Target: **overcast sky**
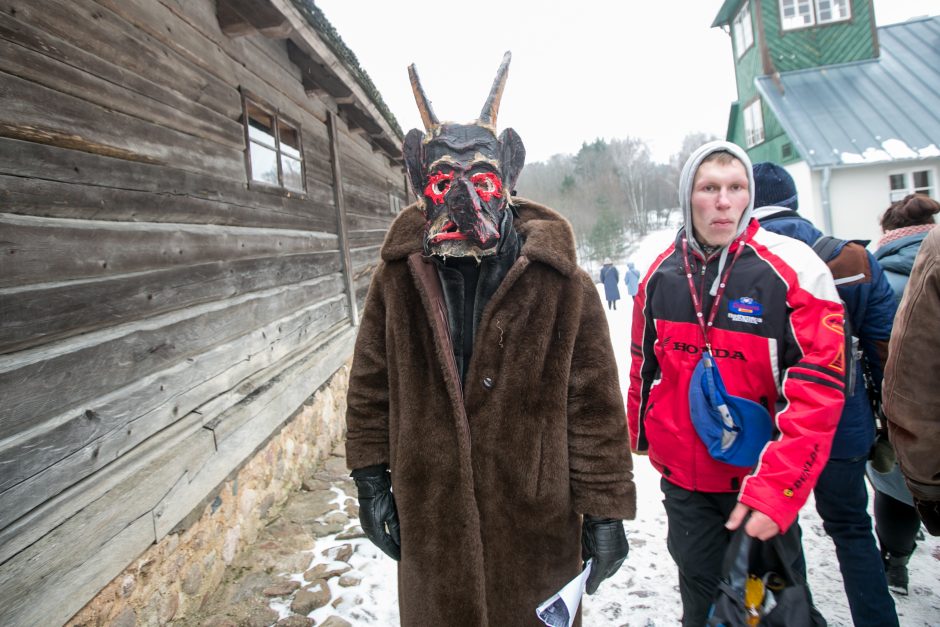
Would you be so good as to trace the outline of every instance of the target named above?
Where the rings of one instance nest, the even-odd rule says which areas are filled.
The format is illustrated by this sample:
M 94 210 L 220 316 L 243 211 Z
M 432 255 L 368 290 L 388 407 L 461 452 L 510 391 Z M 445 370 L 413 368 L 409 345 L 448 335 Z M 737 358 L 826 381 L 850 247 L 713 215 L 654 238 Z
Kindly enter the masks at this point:
M 407 67 L 413 61 L 438 118 L 466 123 L 478 117 L 504 52 L 510 50 L 513 56 L 497 122 L 500 130 L 511 125 L 524 140 L 529 162 L 544 160 L 557 153 L 576 153 L 584 140 L 641 137 L 650 145 L 654 159 L 663 163 L 680 148 L 684 135 L 701 130 L 724 137 L 730 104 L 737 98 L 730 38 L 723 30 L 709 27 L 724 0 L 575 0 L 562 3 L 549 0 L 485 0 L 443 4 L 426 0 L 351 1 L 347 0 L 315 0 L 370 76 L 403 129 L 423 128 L 408 80 Z M 874 0 L 877 25 L 891 24 L 915 16 L 940 14 L 940 0 Z

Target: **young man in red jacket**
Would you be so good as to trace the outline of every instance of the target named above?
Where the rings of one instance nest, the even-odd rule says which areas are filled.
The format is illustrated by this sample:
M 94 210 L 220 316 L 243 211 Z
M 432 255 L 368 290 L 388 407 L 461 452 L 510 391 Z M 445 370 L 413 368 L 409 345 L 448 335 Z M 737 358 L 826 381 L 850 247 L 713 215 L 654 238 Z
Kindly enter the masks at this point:
M 710 142 L 692 153 L 680 177 L 680 200 L 686 219 L 673 244 L 656 259 L 641 283 L 635 300 L 628 413 L 632 449 L 646 455 L 663 476 L 661 484 L 668 521 L 668 548 L 678 567 L 685 625 L 704 625 L 721 576 L 722 560 L 732 532 L 743 524 L 747 535 L 763 540 L 785 532 L 790 546 L 797 547 L 799 530 L 794 523 L 825 463 L 844 400 L 843 310 L 828 268 L 805 243 L 764 231 L 751 217 L 753 178 L 750 161 L 742 148 L 727 142 Z M 716 364 L 729 396 L 748 404 L 767 421 L 765 438 L 757 440 L 749 460 L 721 457 L 725 442 L 704 442 L 698 431 L 704 412 L 701 404 L 690 404 L 690 387 L 700 384 L 701 365 L 707 361 Z M 802 571 L 802 553 L 794 549 L 794 567 Z

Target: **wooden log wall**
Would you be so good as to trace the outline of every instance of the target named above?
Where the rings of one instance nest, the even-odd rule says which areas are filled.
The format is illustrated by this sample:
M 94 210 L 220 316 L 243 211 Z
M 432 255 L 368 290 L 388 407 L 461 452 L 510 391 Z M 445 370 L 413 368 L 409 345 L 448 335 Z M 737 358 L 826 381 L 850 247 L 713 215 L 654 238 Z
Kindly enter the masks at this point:
M 261 0 L 252 0 L 254 28 L 229 0 L 7 0 L 0 15 L 0 428 L 0 625 L 51 625 L 65 622 L 141 552 L 179 526 L 350 356 L 356 328 L 354 312 L 362 303 L 385 231 L 405 198 L 404 176 L 390 149 L 400 138 L 365 131 L 329 94 L 309 94 L 285 37 L 297 35 L 297 19 L 283 20 Z M 264 103 L 301 127 L 306 192 L 265 191 L 247 182 L 242 93 L 263 94 Z

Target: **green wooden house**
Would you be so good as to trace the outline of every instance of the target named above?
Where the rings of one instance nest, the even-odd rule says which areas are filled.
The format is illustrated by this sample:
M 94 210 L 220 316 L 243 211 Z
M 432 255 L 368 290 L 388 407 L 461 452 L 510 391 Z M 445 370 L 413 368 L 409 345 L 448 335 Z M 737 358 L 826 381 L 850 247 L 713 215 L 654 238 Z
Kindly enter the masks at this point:
M 746 148 L 753 162 L 769 160 L 785 165 L 798 184 L 801 211 L 825 231 L 844 237 L 878 239 L 878 218 L 891 202 L 913 191 L 938 197 L 937 175 L 940 168 L 940 32 L 940 17 L 925 17 L 877 28 L 871 0 L 725 0 L 711 26 L 724 28 L 731 35 L 738 98 L 731 108 L 726 138 Z

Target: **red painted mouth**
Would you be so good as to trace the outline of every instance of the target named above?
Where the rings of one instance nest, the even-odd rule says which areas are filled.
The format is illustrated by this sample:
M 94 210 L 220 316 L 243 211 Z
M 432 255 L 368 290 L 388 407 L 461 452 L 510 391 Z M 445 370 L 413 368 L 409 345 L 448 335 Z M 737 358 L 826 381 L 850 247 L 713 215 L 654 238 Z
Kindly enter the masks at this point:
M 449 241 L 467 240 L 466 235 L 459 231 L 456 224 L 453 221 L 449 220 L 444 225 L 442 231 L 433 236 L 429 241 L 431 245 L 442 242 Z

